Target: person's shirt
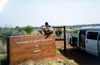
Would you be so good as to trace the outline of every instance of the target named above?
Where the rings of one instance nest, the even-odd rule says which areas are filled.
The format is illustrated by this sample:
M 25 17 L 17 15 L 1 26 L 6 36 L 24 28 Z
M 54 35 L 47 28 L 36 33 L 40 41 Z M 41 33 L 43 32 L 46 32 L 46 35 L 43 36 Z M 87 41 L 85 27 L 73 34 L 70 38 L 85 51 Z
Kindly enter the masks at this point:
M 81 34 L 82 39 L 85 39 L 85 35 L 83 34 Z
M 45 29 L 49 30 L 53 30 L 53 28 L 49 25 L 48 27 L 44 25 L 42 28 Z

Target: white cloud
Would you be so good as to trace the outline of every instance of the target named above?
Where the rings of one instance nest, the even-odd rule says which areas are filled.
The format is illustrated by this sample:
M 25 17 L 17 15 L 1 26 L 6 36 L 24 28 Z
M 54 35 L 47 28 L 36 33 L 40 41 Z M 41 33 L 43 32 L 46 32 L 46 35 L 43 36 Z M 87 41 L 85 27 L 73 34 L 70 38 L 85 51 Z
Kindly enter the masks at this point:
M 8 1 L 9 0 L 0 0 L 0 12 L 2 12 L 4 8 Z

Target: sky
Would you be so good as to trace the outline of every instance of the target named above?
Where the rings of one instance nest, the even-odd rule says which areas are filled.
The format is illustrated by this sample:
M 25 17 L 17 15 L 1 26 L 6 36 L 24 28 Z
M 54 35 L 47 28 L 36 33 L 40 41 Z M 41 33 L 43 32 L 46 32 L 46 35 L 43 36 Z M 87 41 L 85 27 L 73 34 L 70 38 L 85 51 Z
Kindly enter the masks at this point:
M 8 26 L 12 27 L 19 26 L 25 26 L 29 25 L 34 26 L 40 26 L 44 24 L 45 22 L 49 22 L 50 25 L 71 25 L 88 24 L 100 24 L 100 0 L 0 0 L 0 27 Z

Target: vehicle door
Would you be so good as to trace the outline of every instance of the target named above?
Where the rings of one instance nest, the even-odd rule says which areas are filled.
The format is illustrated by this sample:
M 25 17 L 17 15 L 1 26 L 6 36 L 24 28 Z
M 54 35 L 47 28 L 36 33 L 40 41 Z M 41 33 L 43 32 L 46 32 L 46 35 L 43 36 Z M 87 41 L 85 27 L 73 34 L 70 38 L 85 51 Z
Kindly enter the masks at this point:
M 97 42 L 98 44 L 97 38 L 98 40 L 98 32 L 94 31 L 95 32 L 91 31 L 87 31 L 86 36 L 87 34 L 85 42 L 86 44 L 86 50 L 87 52 L 98 56 L 98 45 Z

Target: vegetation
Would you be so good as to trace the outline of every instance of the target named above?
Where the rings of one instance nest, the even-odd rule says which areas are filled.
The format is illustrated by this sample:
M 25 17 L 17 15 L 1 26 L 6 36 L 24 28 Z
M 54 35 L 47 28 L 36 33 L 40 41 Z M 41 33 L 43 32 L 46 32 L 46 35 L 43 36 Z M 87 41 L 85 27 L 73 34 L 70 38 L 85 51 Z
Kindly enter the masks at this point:
M 6 42 L 7 37 L 10 36 L 23 35 L 24 35 L 24 33 L 23 29 L 19 27 L 13 28 L 6 27 L 4 28 L 0 28 L 0 39 L 2 42 L 2 44 L 5 44 Z
M 13 30 L 10 28 L 4 28 L 0 30 L 0 40 L 2 40 L 2 43 L 5 44 L 6 42 L 6 38 L 12 34 Z
M 60 48 L 56 47 L 56 54 L 59 55 L 60 55 L 63 50 Z
M 7 54 L 1 53 L 0 56 L 0 60 L 6 60 L 7 56 Z
M 31 33 L 34 29 L 34 27 L 30 26 L 26 26 L 25 28 L 24 26 L 24 31 L 29 34 L 31 34 Z
M 26 26 L 26 27 L 19 27 L 19 26 L 16 26 L 15 28 L 11 28 L 11 27 L 4 27 L 4 28 L 0 27 L 0 44 L 2 44 L 5 45 L 6 44 L 6 41 L 8 36 L 19 36 L 19 35 L 25 35 L 25 32 L 29 34 L 34 30 L 34 27 L 31 26 Z M 1 46 L 1 45 L 0 45 Z M 1 48 L 1 47 L 0 48 Z
M 15 30 L 22 31 L 24 30 L 23 27 L 16 26 L 15 29 Z

